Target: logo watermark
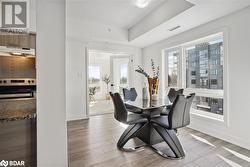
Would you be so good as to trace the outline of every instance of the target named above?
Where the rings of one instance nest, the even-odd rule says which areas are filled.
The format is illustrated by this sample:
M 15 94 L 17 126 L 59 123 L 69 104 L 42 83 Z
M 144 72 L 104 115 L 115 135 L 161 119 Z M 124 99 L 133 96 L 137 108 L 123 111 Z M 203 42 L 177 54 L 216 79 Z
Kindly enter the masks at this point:
M 29 0 L 0 0 L 0 16 L 1 14 L 0 21 L 0 31 L 3 32 L 20 32 L 27 31 L 29 23 Z
M 0 167 L 5 167 L 12 166 L 16 167 L 21 166 L 25 166 L 25 161 L 19 161 L 13 160 L 9 161 L 4 160 L 0 161 Z
M 3 160 L 0 162 L 0 166 L 2 166 L 7 167 L 8 165 L 8 161 Z

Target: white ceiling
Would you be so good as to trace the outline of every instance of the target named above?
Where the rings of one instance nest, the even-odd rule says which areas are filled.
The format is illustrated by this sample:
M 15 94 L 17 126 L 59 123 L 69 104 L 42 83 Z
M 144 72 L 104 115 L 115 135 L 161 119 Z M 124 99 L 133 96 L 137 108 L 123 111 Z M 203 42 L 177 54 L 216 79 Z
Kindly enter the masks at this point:
M 145 47 L 149 45 L 159 41 L 170 37 L 193 28 L 224 16 L 244 8 L 250 5 L 250 0 L 185 0 L 191 2 L 194 6 L 172 18 L 168 20 L 130 41 L 117 41 L 117 43 L 122 43 L 127 45 L 131 45 L 141 47 Z M 114 26 L 119 28 L 128 30 L 130 28 L 140 22 L 143 18 L 148 16 L 155 10 L 169 0 L 153 0 L 147 8 L 141 9 L 136 7 L 132 2 L 134 0 L 67 0 L 67 18 L 71 18 L 81 20 L 86 20 L 98 22 L 108 25 Z M 181 26 L 181 28 L 171 32 L 168 29 L 177 26 Z M 111 42 L 115 41 L 108 39 L 102 39 L 102 41 Z
M 114 26 L 127 29 L 134 25 L 153 10 L 166 1 L 167 0 L 151 0 L 150 5 L 147 7 L 142 9 L 135 6 L 133 2 L 135 1 L 133 0 L 68 0 L 67 6 L 68 5 L 67 17 L 77 19 L 79 19 L 95 21 Z

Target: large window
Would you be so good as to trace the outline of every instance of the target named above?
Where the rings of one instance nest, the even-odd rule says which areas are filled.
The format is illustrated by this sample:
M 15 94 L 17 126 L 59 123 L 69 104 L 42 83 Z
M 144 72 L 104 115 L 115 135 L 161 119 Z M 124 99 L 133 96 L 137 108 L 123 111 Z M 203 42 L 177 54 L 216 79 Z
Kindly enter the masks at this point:
M 99 92 L 101 91 L 101 79 L 100 66 L 98 65 L 90 65 L 89 68 L 89 87 L 90 91 Z
M 195 44 L 190 47 L 185 48 L 186 64 L 186 88 L 191 88 L 216 89 L 221 90 L 223 89 L 223 40 L 221 37 L 220 39 L 210 40 L 212 41 L 201 43 Z
M 196 93 L 192 108 L 195 109 L 192 111 L 212 115 L 223 115 L 223 67 L 224 60 L 223 49 L 223 34 L 222 33 L 214 35 L 205 38 L 190 42 L 179 47 L 179 49 L 175 51 L 172 49 L 165 51 L 168 60 L 167 65 L 168 72 L 169 78 L 167 86 L 172 87 L 177 87 L 178 83 L 178 78 L 177 83 L 173 81 L 173 77 L 176 73 L 180 81 L 179 87 L 183 87 L 187 93 L 192 92 Z M 178 65 L 180 61 L 183 64 Z

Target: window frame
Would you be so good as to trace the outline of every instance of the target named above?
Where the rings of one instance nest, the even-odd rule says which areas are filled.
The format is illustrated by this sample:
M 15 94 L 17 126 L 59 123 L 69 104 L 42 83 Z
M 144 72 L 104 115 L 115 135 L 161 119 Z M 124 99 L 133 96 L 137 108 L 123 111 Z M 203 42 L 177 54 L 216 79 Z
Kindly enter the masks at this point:
M 165 84 L 166 82 L 164 89 L 166 92 L 165 88 L 175 88 L 175 89 L 183 87 L 182 86 L 182 80 L 183 82 L 182 73 L 182 68 L 183 70 L 182 63 L 183 65 L 181 57 L 182 53 L 183 54 L 182 50 L 183 51 L 181 46 L 176 46 L 178 47 L 167 48 L 169 49 L 164 49 L 165 59 L 165 70 L 166 74 L 165 79 Z M 169 55 L 166 56 L 167 53 L 168 55 L 168 53 L 173 51 L 177 51 L 177 50 L 179 51 L 178 62 L 177 68 L 178 66 L 179 68 L 180 69 L 176 68 L 178 69 L 177 72 L 177 85 L 176 87 L 172 86 L 169 87 L 168 78 L 169 71 L 168 64 L 168 59 Z
M 196 93 L 197 96 L 213 97 L 216 98 L 222 98 L 225 96 L 223 95 L 224 89 L 224 83 L 223 85 L 223 89 L 212 89 L 194 88 L 187 88 L 186 81 L 186 58 L 185 51 L 186 49 L 198 44 L 208 42 L 212 40 L 215 40 L 215 38 L 223 38 L 223 44 L 224 46 L 224 42 L 223 33 L 219 33 L 219 34 L 212 35 L 208 37 L 207 37 L 192 41 L 187 44 L 185 44 L 181 46 L 182 50 L 182 58 L 181 58 L 183 62 L 183 67 L 182 71 L 183 77 L 182 87 L 186 89 L 186 91 L 190 93 L 192 92 Z M 224 60 L 223 62 L 223 72 L 224 70 Z M 223 74 L 223 82 L 224 80 L 224 72 Z M 223 53 L 223 57 L 225 56 Z
M 229 126 L 228 117 L 229 117 L 228 108 L 228 85 L 227 87 L 228 79 L 228 70 L 227 61 L 228 39 L 228 30 L 224 28 L 221 29 L 221 30 L 209 33 L 195 39 L 191 40 L 190 41 L 176 46 L 163 49 L 163 59 L 165 59 L 166 59 L 167 55 L 166 57 L 167 50 L 178 48 L 181 50 L 180 53 L 181 67 L 180 71 L 181 77 L 180 86 L 177 87 L 180 88 L 180 87 L 185 89 L 185 94 L 193 93 L 194 92 L 199 96 L 209 97 L 214 98 L 219 98 L 223 99 L 223 115 L 208 112 L 192 108 L 191 110 L 191 114 L 200 118 L 202 117 L 202 118 L 217 121 L 214 123 L 218 123 L 218 121 L 224 125 Z M 200 43 L 208 42 L 212 40 L 215 40 L 215 38 L 222 38 L 223 40 L 223 89 L 219 89 L 217 90 L 213 89 L 191 88 L 187 88 L 186 85 L 186 60 L 185 49 Z M 166 60 L 165 60 L 166 64 L 164 64 L 164 68 L 167 73 L 168 65 Z M 164 90 L 168 87 L 168 82 L 165 83 L 167 84 L 164 88 Z M 164 80 L 167 81 L 167 79 Z

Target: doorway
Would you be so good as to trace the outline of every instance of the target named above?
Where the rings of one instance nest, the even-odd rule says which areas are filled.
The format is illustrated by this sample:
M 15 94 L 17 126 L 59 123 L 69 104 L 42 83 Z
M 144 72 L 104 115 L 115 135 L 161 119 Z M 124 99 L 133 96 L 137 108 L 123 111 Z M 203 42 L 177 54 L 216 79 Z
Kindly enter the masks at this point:
M 90 116 L 106 114 L 113 113 L 113 105 L 109 93 L 111 90 L 117 92 L 122 93 L 122 88 L 127 88 L 130 84 L 129 80 L 130 66 L 131 68 L 130 61 L 130 55 L 123 53 L 116 53 L 94 50 L 89 50 L 88 55 L 88 94 L 89 112 L 88 112 Z

